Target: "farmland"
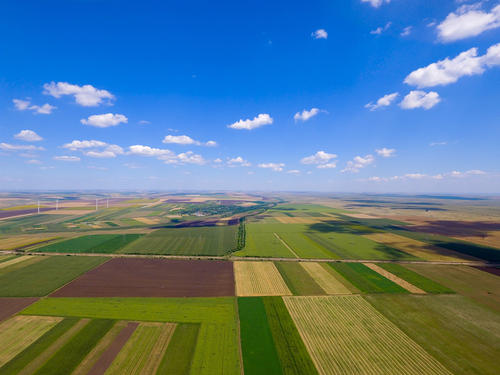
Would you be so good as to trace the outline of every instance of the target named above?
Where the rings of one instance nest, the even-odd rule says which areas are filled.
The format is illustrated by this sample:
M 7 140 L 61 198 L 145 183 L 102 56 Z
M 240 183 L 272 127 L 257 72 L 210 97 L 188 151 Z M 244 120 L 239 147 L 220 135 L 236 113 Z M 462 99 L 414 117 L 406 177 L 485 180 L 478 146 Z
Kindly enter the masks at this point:
M 286 194 L 264 196 L 236 194 L 167 195 L 158 193 L 147 196 L 122 195 L 95 209 L 95 195 L 68 195 L 68 201 L 61 198 L 59 210 L 54 210 L 49 200 L 40 215 L 15 216 L 16 209 L 5 210 L 15 214 L 0 220 L 0 249 L 9 250 L 0 253 L 0 374 L 60 374 L 85 375 L 108 374 L 360 374 L 496 374 L 500 337 L 500 279 L 495 258 L 494 233 L 500 220 L 500 202 L 487 209 L 483 201 L 448 202 L 443 199 L 419 198 L 348 196 L 335 197 Z M 15 207 L 29 206 L 29 199 L 14 198 Z M 489 222 L 478 222 L 477 212 L 487 212 Z M 419 206 L 441 208 L 425 212 Z M 487 244 L 474 239 L 487 238 Z

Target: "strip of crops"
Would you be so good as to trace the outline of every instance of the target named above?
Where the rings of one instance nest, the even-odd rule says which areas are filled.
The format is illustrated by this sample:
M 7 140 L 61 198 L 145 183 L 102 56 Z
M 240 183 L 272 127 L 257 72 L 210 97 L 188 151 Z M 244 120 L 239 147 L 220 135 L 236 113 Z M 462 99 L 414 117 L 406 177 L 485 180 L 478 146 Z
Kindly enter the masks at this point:
M 362 264 L 360 263 L 330 263 L 330 266 L 344 277 L 362 292 L 367 293 L 409 293 L 407 290 L 398 285 Z
M 399 277 L 405 280 L 428 293 L 454 293 L 450 288 L 445 287 L 440 284 L 404 267 L 404 266 L 398 264 L 390 263 L 380 263 L 379 266 Z
M 234 266 L 236 283 L 237 294 L 241 296 L 282 295 L 289 295 L 291 293 L 276 267 L 272 262 L 250 262 L 243 261 L 239 262 L 234 262 Z
M 376 310 L 360 296 L 339 296 L 335 297 L 284 297 L 285 302 L 321 375 L 322 374 L 400 374 L 451 374 L 442 365 Z
M 177 325 L 169 344 L 158 369 L 156 374 L 169 375 L 188 375 L 190 371 L 200 327 L 200 324 L 190 323 L 182 323 Z
M 39 375 L 65 375 L 70 374 L 94 347 L 97 343 L 111 328 L 116 321 L 110 320 L 103 320 L 97 319 L 92 321 L 85 326 L 74 336 L 34 374 Z
M 63 334 L 76 324 L 79 318 L 66 318 L 48 331 L 32 344 L 13 358 L 0 369 L 0 374 L 5 375 L 12 375 L 17 374 L 42 353 L 58 339 Z
M 141 237 L 143 234 L 104 234 L 102 235 L 91 235 L 83 236 L 63 241 L 37 248 L 36 251 L 41 252 L 58 252 L 81 253 L 112 253 L 118 250 Z
M 238 308 L 240 321 L 241 343 L 244 369 L 245 375 L 276 374 L 282 374 L 281 364 L 277 353 L 268 321 L 264 304 L 261 297 L 246 297 L 242 298 L 238 298 Z
M 274 262 L 277 268 L 281 274 L 291 292 L 295 295 L 323 295 L 327 293 L 321 288 L 301 265 L 300 263 L 294 262 Z
M 318 284 L 327 294 L 351 294 L 351 291 L 340 281 L 333 275 L 333 272 L 329 272 L 325 267 L 329 266 L 312 262 L 302 262 L 301 265 L 308 273 Z M 333 271 L 330 266 L 329 269 Z
M 318 373 L 290 315 L 281 297 L 263 297 L 263 299 L 270 328 L 273 336 L 277 352 L 280 359 L 282 369 L 284 374 L 297 375 L 318 374 Z

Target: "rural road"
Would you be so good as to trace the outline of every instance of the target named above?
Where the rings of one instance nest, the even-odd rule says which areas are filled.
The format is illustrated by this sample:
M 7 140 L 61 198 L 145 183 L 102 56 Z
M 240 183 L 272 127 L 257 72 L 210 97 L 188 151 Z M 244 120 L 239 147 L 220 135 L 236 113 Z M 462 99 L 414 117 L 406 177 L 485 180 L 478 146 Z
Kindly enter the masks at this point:
M 170 259 L 193 260 L 215 260 L 262 261 L 315 262 L 329 262 L 352 263 L 390 263 L 413 264 L 428 264 L 451 265 L 478 266 L 500 267 L 500 263 L 491 263 L 479 261 L 463 261 L 459 262 L 441 261 L 424 261 L 398 260 L 348 259 L 310 258 L 294 258 L 272 257 L 256 257 L 216 256 L 193 256 L 171 255 L 160 255 L 120 254 L 98 253 L 74 253 L 52 252 L 26 252 L 21 253 L 13 251 L 0 251 L 0 255 L 14 254 L 25 255 L 37 255 L 48 256 L 52 255 L 83 256 L 115 257 L 150 258 Z

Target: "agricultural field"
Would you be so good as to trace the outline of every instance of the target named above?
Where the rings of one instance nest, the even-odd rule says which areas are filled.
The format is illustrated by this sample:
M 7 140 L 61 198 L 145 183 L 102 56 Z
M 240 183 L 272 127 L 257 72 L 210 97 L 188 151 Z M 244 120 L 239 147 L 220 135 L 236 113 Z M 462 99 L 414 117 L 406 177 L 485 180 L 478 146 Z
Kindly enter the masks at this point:
M 452 198 L 285 193 L 264 195 L 235 193 L 177 194 L 156 193 L 103 195 L 87 193 L 40 194 L 42 213 L 36 213 L 32 193 L 20 193 L 0 201 L 0 248 L 0 375 L 65 374 L 77 375 L 118 374 L 230 375 L 275 374 L 497 374 L 500 333 L 500 247 L 495 233 L 500 231 L 500 199 L 465 200 Z

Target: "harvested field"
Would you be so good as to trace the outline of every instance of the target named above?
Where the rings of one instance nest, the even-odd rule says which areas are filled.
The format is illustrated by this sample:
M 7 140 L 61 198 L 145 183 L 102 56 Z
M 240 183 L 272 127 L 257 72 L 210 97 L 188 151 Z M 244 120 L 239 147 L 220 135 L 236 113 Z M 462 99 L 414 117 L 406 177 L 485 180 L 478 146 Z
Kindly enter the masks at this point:
M 138 239 L 143 235 L 139 234 L 102 234 L 100 235 L 91 235 L 83 236 L 62 241 L 41 247 L 37 248 L 36 251 L 41 252 L 82 253 L 113 253 L 124 247 L 128 244 Z
M 223 261 L 195 261 L 137 258 L 115 258 L 97 268 L 84 274 L 79 278 L 55 292 L 52 297 L 194 297 L 217 296 L 235 296 L 234 281 L 232 262 Z
M 445 287 L 407 268 L 402 265 L 393 263 L 379 263 L 378 266 L 403 279 L 407 281 L 413 285 L 423 290 L 428 293 L 455 293 L 450 289 Z
M 0 298 L 0 321 L 1 321 L 22 310 L 38 300 L 38 298 Z
M 347 373 L 358 374 L 412 374 L 416 373 L 431 374 L 451 374 L 449 371 L 404 333 L 382 315 L 360 296 L 331 296 L 329 297 L 284 297 L 285 303 L 320 374 L 343 374 Z
M 344 212 L 343 215 L 354 218 L 363 219 L 380 219 L 380 217 L 375 216 L 367 214 L 359 213 L 350 213 Z
M 283 373 L 278 355 L 275 346 L 272 334 L 269 326 L 265 308 L 262 298 L 258 297 L 240 297 L 238 300 L 238 306 L 241 336 L 241 342 L 244 371 L 246 375 L 275 374 L 279 374 Z
M 322 289 L 302 266 L 297 262 L 275 262 L 276 267 L 281 274 L 291 292 L 295 295 L 323 295 L 327 293 Z
M 449 265 L 437 265 L 407 264 L 407 268 L 416 272 L 449 288 L 454 291 L 470 298 L 481 304 L 500 311 L 500 279 L 496 276 L 482 271 L 472 267 Z
M 472 258 L 462 254 L 447 249 L 436 247 L 420 241 L 390 233 L 375 233 L 363 235 L 363 236 L 377 242 L 393 247 L 419 258 L 431 261 L 456 261 L 471 260 Z
M 306 271 L 326 293 L 331 295 L 340 294 L 351 294 L 351 291 L 340 281 L 331 273 L 324 267 L 328 265 L 323 265 L 318 263 L 308 262 L 301 262 L 302 266 Z
M 427 293 L 423 290 L 402 279 L 377 265 L 372 263 L 362 263 L 371 269 L 376 272 L 405 289 L 411 293 L 418 294 L 423 294 Z
M 172 375 L 187 375 L 190 373 L 191 365 L 195 349 L 200 327 L 200 324 L 190 323 L 182 323 L 177 325 L 158 369 L 157 374 Z
M 16 316 L 8 320 L 7 320 L 0 324 L 0 330 L 1 334 L 0 339 L 0 367 L 7 363 L 19 353 L 30 345 L 59 322 L 63 318 L 49 317 Z
M 12 259 L 0 263 L 0 269 L 5 268 L 18 263 L 28 260 L 32 258 L 31 256 L 19 256 Z
M 134 217 L 133 219 L 140 222 L 145 224 L 150 225 L 158 224 L 159 222 L 159 220 L 157 219 L 148 218 L 144 217 Z
M 307 217 L 299 217 L 279 216 L 274 216 L 275 219 L 284 224 L 312 224 L 320 222 L 324 219 L 321 218 Z
M 104 262 L 108 258 L 98 257 L 79 257 L 57 256 L 49 257 L 35 257 L 37 261 L 21 268 L 15 269 L 3 274 L 0 271 L 0 296 L 7 297 L 33 297 L 44 296 L 56 289 L 72 280 L 76 277 L 90 269 Z M 11 266 L 16 267 L 24 263 Z M 25 262 L 30 262 L 33 260 L 28 260 Z M 22 283 L 18 282 L 22 279 Z
M 234 263 L 234 267 L 237 295 L 240 296 L 290 295 L 292 294 L 273 263 L 271 262 L 256 262 L 238 261 Z
M 459 295 L 436 295 L 432 296 L 404 295 L 378 295 L 376 296 L 366 296 L 365 299 L 434 357 L 455 374 L 460 375 L 478 374 L 493 375 L 498 374 L 498 354 L 500 350 L 500 319 L 497 313 L 481 306 L 467 298 Z
M 0 250 L 14 250 L 21 249 L 56 239 L 58 237 L 52 237 L 36 235 L 19 235 L 15 236 L 4 238 L 6 237 L 0 239 Z

